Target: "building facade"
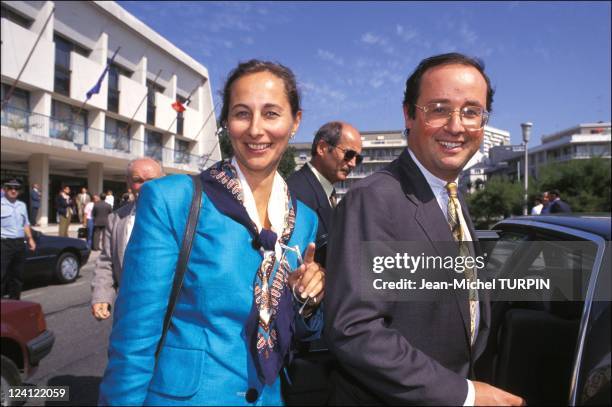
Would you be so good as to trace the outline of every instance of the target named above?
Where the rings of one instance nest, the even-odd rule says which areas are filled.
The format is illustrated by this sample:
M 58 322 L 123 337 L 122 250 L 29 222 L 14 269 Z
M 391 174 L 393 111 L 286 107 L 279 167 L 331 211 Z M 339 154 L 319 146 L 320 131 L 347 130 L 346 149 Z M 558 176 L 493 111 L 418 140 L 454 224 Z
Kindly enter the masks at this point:
M 528 157 L 529 176 L 537 179 L 542 168 L 547 165 L 572 160 L 596 157 L 611 159 L 611 122 L 600 122 L 598 123 L 585 123 L 548 135 L 542 136 L 540 145 L 528 149 Z M 524 169 L 524 149 L 522 153 L 518 153 L 504 160 L 506 165 L 496 167 L 489 171 L 503 175 L 512 180 L 522 180 Z M 516 150 L 521 150 L 517 146 Z
M 76 2 L 28 1 L 3 1 L 1 22 L 2 140 L 2 179 L 19 178 L 26 186 L 26 195 L 21 198 L 27 201 L 27 186 L 37 182 L 43 188 L 39 224 L 55 221 L 54 199 L 61 186 L 68 185 L 74 191 L 86 186 L 91 193 L 99 193 L 111 189 L 118 196 L 125 191 L 125 172 L 127 164 L 131 159 L 146 156 L 158 159 L 166 173 L 195 173 L 219 160 L 220 156 L 212 93 L 207 69 L 114 2 L 108 1 Z M 94 87 L 108 66 L 97 92 L 87 99 L 86 94 Z M 184 110 L 179 105 L 171 106 L 178 101 L 183 104 Z

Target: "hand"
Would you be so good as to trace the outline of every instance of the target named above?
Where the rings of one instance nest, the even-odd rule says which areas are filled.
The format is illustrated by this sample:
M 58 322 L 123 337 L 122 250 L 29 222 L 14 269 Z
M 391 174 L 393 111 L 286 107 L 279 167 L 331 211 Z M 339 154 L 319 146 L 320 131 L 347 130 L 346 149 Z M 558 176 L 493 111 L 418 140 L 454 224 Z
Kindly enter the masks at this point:
M 92 313 L 95 318 L 100 321 L 100 320 L 104 320 L 109 318 L 110 316 L 110 304 L 108 303 L 96 303 L 92 305 Z
M 472 381 L 475 391 L 475 406 L 487 405 L 524 406 L 526 405 L 525 400 L 520 397 L 507 392 L 483 382 Z
M 29 248 L 31 251 L 35 251 L 36 249 L 36 244 L 35 240 L 31 237 L 29 238 L 28 239 L 28 244 Z
M 321 302 L 324 296 L 325 272 L 324 268 L 314 261 L 315 247 L 315 243 L 310 243 L 306 250 L 303 264 L 289 276 L 289 283 L 290 287 L 295 287 L 295 294 L 305 300 L 310 297 L 312 306 L 318 306 Z

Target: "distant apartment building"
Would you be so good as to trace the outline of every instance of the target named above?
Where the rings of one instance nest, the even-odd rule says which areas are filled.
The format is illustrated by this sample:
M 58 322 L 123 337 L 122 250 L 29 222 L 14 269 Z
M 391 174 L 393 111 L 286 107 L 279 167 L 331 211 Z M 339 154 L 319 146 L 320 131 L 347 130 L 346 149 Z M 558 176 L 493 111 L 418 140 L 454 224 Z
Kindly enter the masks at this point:
M 459 186 L 462 191 L 472 192 L 474 189 L 478 188 L 486 182 L 486 170 L 489 166 L 490 160 L 489 156 L 492 149 L 502 146 L 506 146 L 510 145 L 510 132 L 490 126 L 485 126 L 484 131 L 483 141 L 479 150 L 470 160 L 466 165 L 464 171 L 460 174 L 459 181 Z
M 611 158 L 611 122 L 600 122 L 598 123 L 585 123 L 548 135 L 542 136 L 541 144 L 534 147 L 529 147 L 528 156 L 529 175 L 537 179 L 543 167 L 550 164 L 579 159 L 588 159 L 594 157 Z M 514 146 L 514 152 L 496 163 L 487 171 L 491 174 L 501 174 L 512 180 L 522 179 L 524 170 L 524 151 L 521 146 Z
M 2 94 L 1 139 L 2 143 L 1 166 L 2 179 L 19 178 L 26 186 L 36 183 L 42 186 L 43 197 L 39 223 L 44 224 L 55 219 L 54 197 L 62 185 L 69 185 L 74 190 L 84 186 L 93 194 L 112 189 L 117 195 L 125 191 L 125 172 L 127 163 L 134 158 L 148 156 L 160 160 L 166 173 L 195 173 L 220 159 L 212 94 L 208 71 L 205 67 L 114 2 L 108 1 L 75 2 L 29 1 L 3 1 L 1 25 L 1 68 Z M 94 87 L 107 65 L 109 69 L 96 94 L 86 101 L 86 93 Z M 172 104 L 178 101 L 184 104 L 184 110 Z

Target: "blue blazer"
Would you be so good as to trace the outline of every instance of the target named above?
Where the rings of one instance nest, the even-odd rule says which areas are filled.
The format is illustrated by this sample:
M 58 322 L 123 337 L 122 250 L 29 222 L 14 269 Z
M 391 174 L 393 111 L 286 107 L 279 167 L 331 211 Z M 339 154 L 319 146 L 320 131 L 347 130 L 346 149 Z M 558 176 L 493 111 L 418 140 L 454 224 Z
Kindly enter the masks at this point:
M 109 347 L 109 361 L 100 388 L 99 404 L 110 405 L 281 405 L 280 378 L 271 386 L 263 385 L 258 379 L 254 363 L 248 350 L 245 326 L 253 301 L 253 278 L 262 258 L 251 246 L 252 239 L 245 227 L 219 212 L 204 192 L 202 206 L 190 259 L 165 342 L 156 365 L 154 353 L 160 337 L 193 191 L 192 181 L 186 175 L 174 175 L 149 182 L 143 186 L 138 202 L 135 225 L 127 247 Z M 317 216 L 298 200 L 295 228 L 289 244 L 299 245 L 303 252 L 309 242 L 314 241 L 317 228 Z M 319 337 L 322 326 L 322 315 L 320 310 L 306 322 L 300 316 L 296 321 L 297 339 L 310 340 Z M 248 403 L 245 397 L 247 393 L 258 395 L 254 403 Z M 287 256 L 296 268 L 295 258 Z

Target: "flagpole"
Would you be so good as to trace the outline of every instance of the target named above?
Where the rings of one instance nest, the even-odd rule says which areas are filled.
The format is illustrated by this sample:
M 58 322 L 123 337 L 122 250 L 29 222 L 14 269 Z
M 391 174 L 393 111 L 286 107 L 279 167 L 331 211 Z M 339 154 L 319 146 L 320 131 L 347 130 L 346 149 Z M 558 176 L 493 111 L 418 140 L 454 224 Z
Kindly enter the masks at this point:
M 2 101 L 1 108 L 3 109 L 10 99 L 20 79 L 32 56 L 34 51 L 38 44 L 50 20 L 53 15 L 55 10 L 55 5 L 51 11 L 44 24 L 36 40 L 25 61 L 17 77 L 14 81 L 6 95 L 4 100 Z

